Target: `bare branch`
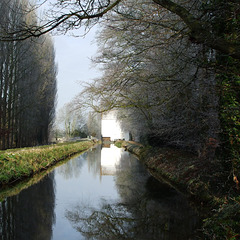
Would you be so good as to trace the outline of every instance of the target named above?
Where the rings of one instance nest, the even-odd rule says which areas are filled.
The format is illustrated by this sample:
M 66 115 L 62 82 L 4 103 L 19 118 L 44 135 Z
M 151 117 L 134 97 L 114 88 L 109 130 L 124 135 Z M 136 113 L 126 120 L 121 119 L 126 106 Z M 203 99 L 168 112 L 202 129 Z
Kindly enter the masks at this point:
M 227 40 L 222 36 L 218 36 L 216 37 L 210 30 L 207 23 L 202 20 L 199 20 L 192 15 L 187 9 L 169 0 L 153 0 L 154 2 L 163 7 L 167 9 L 171 12 L 174 13 L 180 17 L 189 28 L 190 30 L 189 36 L 194 42 L 205 44 L 205 45 L 235 58 L 240 59 L 240 43 Z

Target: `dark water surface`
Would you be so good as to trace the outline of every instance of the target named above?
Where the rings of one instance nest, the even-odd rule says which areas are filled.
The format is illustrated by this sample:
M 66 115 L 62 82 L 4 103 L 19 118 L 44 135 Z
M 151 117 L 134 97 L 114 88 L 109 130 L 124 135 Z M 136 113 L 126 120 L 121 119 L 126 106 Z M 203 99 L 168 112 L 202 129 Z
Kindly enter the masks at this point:
M 0 240 L 71 240 L 88 239 L 111 240 L 115 239 L 158 240 L 178 240 L 197 239 L 195 233 L 199 223 L 198 215 L 190 206 L 185 198 L 165 184 L 157 181 L 152 177 L 148 173 L 138 160 L 131 154 L 113 146 L 103 149 L 99 146 L 79 156 L 56 168 L 39 182 L 22 191 L 17 195 L 5 199 L 0 205 Z

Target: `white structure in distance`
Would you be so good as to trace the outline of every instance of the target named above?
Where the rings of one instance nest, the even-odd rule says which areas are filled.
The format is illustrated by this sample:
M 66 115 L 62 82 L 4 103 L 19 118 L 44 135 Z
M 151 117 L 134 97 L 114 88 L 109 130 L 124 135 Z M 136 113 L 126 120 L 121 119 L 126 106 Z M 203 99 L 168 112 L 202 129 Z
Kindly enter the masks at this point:
M 114 141 L 120 139 L 130 140 L 129 139 L 129 133 L 122 130 L 120 123 L 117 119 L 116 115 L 116 111 L 112 110 L 112 111 L 106 113 L 102 113 L 101 126 L 101 134 L 103 139 L 106 140 Z

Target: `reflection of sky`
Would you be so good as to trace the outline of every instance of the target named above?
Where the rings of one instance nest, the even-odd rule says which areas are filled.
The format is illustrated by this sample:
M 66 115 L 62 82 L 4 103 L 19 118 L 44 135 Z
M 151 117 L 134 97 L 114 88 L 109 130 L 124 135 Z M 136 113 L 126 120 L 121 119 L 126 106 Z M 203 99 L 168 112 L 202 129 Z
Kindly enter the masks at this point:
M 102 200 L 106 199 L 109 201 L 115 201 L 118 199 L 118 195 L 115 184 L 114 176 L 108 175 L 101 176 L 101 178 L 96 176 L 96 174 L 100 175 L 100 168 L 98 174 L 91 168 L 89 168 L 89 164 L 85 158 L 88 156 L 84 154 L 84 159 L 81 154 L 80 156 L 59 167 L 55 171 L 56 193 L 56 205 L 55 209 L 56 219 L 56 223 L 53 229 L 53 236 L 52 240 L 59 240 L 72 239 L 70 240 L 80 239 L 80 233 L 75 230 L 65 216 L 67 210 L 71 210 L 75 206 L 81 206 L 82 208 L 90 206 L 98 207 L 101 203 Z M 120 158 L 120 150 L 116 155 L 111 147 L 103 155 L 108 156 L 104 161 L 107 167 L 115 165 L 109 162 L 110 156 L 113 156 L 112 160 L 114 160 L 116 164 L 119 160 L 118 155 Z M 95 159 L 89 159 L 89 161 L 95 161 Z
M 41 237 L 44 232 L 48 236 L 52 235 L 51 240 L 68 240 L 87 239 L 81 233 L 95 233 L 99 235 L 94 239 L 150 239 L 154 240 L 163 239 L 172 239 L 177 240 L 190 239 L 198 225 L 198 219 L 196 214 L 190 207 L 185 198 L 167 185 L 158 181 L 150 176 L 143 166 L 134 156 L 113 146 L 103 149 L 101 155 L 101 145 L 94 149 L 72 159 L 59 167 L 55 168 L 54 173 L 11 199 L 4 205 L 5 218 L 0 219 L 0 233 L 2 225 L 8 234 L 8 229 L 13 229 L 13 235 L 18 232 L 22 237 L 17 237 L 18 240 L 37 239 L 36 237 L 26 237 L 20 233 L 38 235 L 38 239 L 50 240 L 50 237 Z M 120 232 L 112 231 L 113 229 L 118 229 Z M 102 174 L 103 167 L 106 174 Z M 30 231 L 26 226 L 31 226 Z M 8 217 L 13 215 L 13 219 Z

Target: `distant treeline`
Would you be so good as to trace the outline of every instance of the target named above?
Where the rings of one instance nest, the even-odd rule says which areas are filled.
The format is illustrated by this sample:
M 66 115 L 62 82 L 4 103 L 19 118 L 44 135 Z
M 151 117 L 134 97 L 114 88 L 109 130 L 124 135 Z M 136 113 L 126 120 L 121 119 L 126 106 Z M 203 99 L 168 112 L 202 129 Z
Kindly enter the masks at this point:
M 0 42 L 0 149 L 28 146 L 39 144 L 44 144 L 48 142 L 49 129 L 54 118 L 56 89 L 56 75 L 55 54 L 53 44 L 49 35 L 45 35 L 38 38 L 30 38 L 24 41 L 14 41 Z M 20 24 L 37 25 L 37 16 L 35 11 L 28 11 L 29 7 L 27 0 L 0 0 L 1 29 L 5 29 L 9 32 L 14 32 L 15 26 Z

